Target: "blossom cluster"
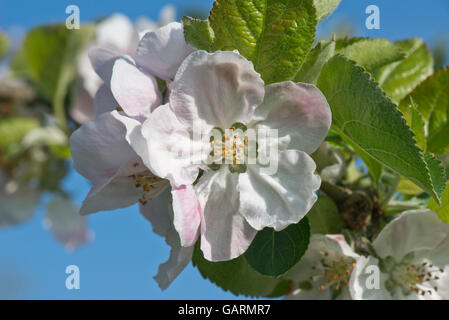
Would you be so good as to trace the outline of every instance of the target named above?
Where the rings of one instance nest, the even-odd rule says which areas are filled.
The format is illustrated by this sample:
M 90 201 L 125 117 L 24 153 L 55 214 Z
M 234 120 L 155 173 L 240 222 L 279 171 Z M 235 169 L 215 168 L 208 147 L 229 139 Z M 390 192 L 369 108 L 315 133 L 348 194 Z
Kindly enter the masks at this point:
M 164 290 L 192 259 L 194 246 L 198 244 L 205 259 L 216 262 L 234 259 L 245 253 L 258 232 L 267 227 L 280 231 L 304 218 L 316 201 L 321 182 L 315 162 L 310 155 L 323 144 L 331 125 L 331 112 L 327 100 L 318 88 L 311 84 L 288 81 L 266 85 L 252 63 L 235 51 L 216 51 L 212 53 L 195 49 L 185 42 L 183 24 L 171 22 L 161 27 L 144 33 L 132 50 L 119 50 L 112 46 L 99 44 L 90 48 L 88 54 L 91 64 L 101 81 L 95 86 L 93 115 L 71 136 L 70 143 L 75 169 L 92 182 L 92 187 L 82 205 L 81 214 L 117 209 L 137 204 L 143 216 L 151 222 L 154 232 L 164 237 L 172 249 L 169 260 L 160 266 L 156 279 Z M 288 299 L 448 299 L 449 227 L 441 221 L 437 214 L 429 210 L 405 211 L 386 225 L 368 247 L 369 255 L 361 255 L 346 242 L 344 235 L 312 234 L 308 249 L 300 261 L 283 276 L 293 284 Z M 276 133 L 275 138 L 262 135 L 263 131 Z M 276 159 L 275 171 L 266 159 Z M 331 181 L 324 171 L 320 175 Z

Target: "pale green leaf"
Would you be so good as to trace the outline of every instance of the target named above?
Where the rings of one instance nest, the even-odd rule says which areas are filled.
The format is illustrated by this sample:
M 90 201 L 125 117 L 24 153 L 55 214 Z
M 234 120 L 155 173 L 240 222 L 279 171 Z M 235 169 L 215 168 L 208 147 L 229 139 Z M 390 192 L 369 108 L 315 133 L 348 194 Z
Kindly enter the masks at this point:
M 366 72 L 355 63 L 340 55 L 331 58 L 324 67 L 318 81 L 318 86 L 326 96 L 332 111 L 332 128 L 348 143 L 354 147 L 359 149 L 377 161 L 411 180 L 431 195 L 438 199 L 438 194 L 435 190 L 426 163 L 423 158 L 422 152 L 416 145 L 413 134 L 407 125 L 401 113 L 394 104 L 390 101 Z
M 308 83 L 315 84 L 320 74 L 322 68 L 327 61 L 334 55 L 335 51 L 335 41 L 321 41 L 310 51 L 300 69 L 296 75 L 294 79 L 295 82 L 303 82 Z
M 335 52 L 341 54 L 354 61 L 359 65 L 370 71 L 374 70 L 385 65 L 399 60 L 404 57 L 402 49 L 396 44 L 385 39 L 357 39 L 359 40 L 340 49 Z
M 449 223 L 449 183 L 447 183 L 444 191 L 441 198 L 441 207 L 434 199 L 430 199 L 428 206 L 428 208 L 438 213 L 438 214 L 441 218 L 441 219 L 447 223 Z
M 411 39 L 397 42 L 395 43 L 400 46 L 405 54 L 404 59 L 387 65 L 375 71 L 375 75 L 376 79 L 381 87 L 392 100 L 393 102 L 398 103 L 405 97 L 420 83 L 430 75 L 433 73 L 433 58 L 425 43 L 420 39 Z
M 315 38 L 316 18 L 316 11 L 311 0 L 249 0 L 215 0 L 209 19 L 210 24 L 215 34 L 215 39 L 212 45 L 212 51 L 221 50 L 238 50 L 241 55 L 252 61 L 256 69 L 267 84 L 286 80 L 290 80 L 294 78 L 311 47 Z
M 426 128 L 427 136 L 427 151 L 439 155 L 449 151 L 449 68 L 445 68 L 437 72 L 428 78 L 417 87 L 410 95 L 410 96 L 416 104 L 417 109 L 423 117 Z M 405 114 L 410 111 L 407 108 L 409 100 L 409 96 L 401 102 L 400 109 Z
M 199 50 L 203 50 L 210 51 L 210 49 L 214 39 L 214 32 L 211 27 L 207 20 L 202 20 L 196 19 L 186 16 L 182 18 L 185 38 L 186 42 L 190 44 L 194 48 Z
M 316 13 L 318 23 L 322 22 L 324 20 L 328 17 L 335 11 L 339 4 L 340 4 L 341 0 L 314 0 L 314 5 L 316 9 L 317 15 Z

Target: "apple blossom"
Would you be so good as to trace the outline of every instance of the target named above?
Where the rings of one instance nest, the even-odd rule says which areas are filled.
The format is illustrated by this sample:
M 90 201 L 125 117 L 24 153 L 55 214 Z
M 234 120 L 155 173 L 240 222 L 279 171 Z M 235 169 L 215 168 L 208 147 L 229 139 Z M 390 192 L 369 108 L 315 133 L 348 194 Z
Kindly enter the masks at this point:
M 103 83 L 110 83 L 101 74 L 97 74 L 90 62 L 88 52 L 94 48 L 101 48 L 111 54 L 111 58 L 117 58 L 125 55 L 134 56 L 140 39 L 148 32 L 155 31 L 160 26 L 164 26 L 175 20 L 176 16 L 176 11 L 173 6 L 167 5 L 161 9 L 158 23 L 145 18 L 139 18 L 134 25 L 129 18 L 121 14 L 114 14 L 99 23 L 96 28 L 95 41 L 82 53 L 78 62 L 78 71 L 82 80 L 82 87 L 79 91 L 72 108 L 70 112 L 73 119 L 79 123 L 83 123 L 94 118 L 95 113 L 94 108 L 95 102 L 94 98 L 101 87 L 102 96 L 97 99 L 109 99 L 110 102 L 112 97 L 105 92 L 108 88 L 102 88 Z
M 143 164 L 140 158 L 128 144 L 132 138 L 135 144 L 140 138 L 142 142 L 144 137 L 140 137 L 140 122 L 130 117 L 124 112 L 113 111 L 99 115 L 96 120 L 87 122 L 74 132 L 70 140 L 71 150 L 75 169 L 93 183 L 92 187 L 81 207 L 80 214 L 86 214 L 126 207 L 139 202 L 141 213 L 152 222 L 154 231 L 165 238 L 167 242 L 172 248 L 169 260 L 161 266 L 156 278 L 161 288 L 165 289 L 190 260 L 193 248 L 181 248 L 179 238 L 170 221 L 171 211 L 168 207 L 170 191 L 169 190 L 170 184 L 168 180 L 157 177 Z M 182 186 L 180 187 L 173 187 L 171 192 L 174 203 L 178 203 L 180 208 L 187 215 L 199 215 L 199 207 L 194 190 L 191 186 Z
M 316 199 L 315 191 L 320 187 L 320 177 L 314 174 L 316 166 L 308 154 L 316 150 L 327 134 L 331 120 L 330 110 L 325 98 L 315 86 L 301 83 L 286 82 L 274 84 L 265 87 L 263 82 L 251 63 L 235 52 L 214 52 L 196 51 L 184 60 L 170 87 L 169 103 L 154 110 L 143 124 L 142 133 L 147 140 L 147 146 L 130 141 L 134 149 L 141 157 L 146 166 L 159 176 L 168 179 L 175 185 L 190 185 L 197 179 L 200 169 L 205 170 L 195 186 L 204 215 L 189 216 L 179 215 L 183 210 L 174 210 L 174 225 L 180 234 L 182 246 L 191 246 L 197 237 L 201 233 L 201 248 L 206 258 L 213 261 L 232 259 L 242 254 L 247 248 L 258 230 L 268 226 L 280 230 L 292 223 L 296 223 L 309 211 Z M 215 141 L 225 150 L 223 158 L 231 158 L 231 164 L 217 164 L 213 166 L 193 161 L 207 157 L 211 149 L 211 141 L 208 136 L 200 141 L 194 139 L 194 126 L 199 123 L 206 134 L 215 129 L 236 131 L 237 127 L 247 129 L 276 129 L 279 133 L 279 165 L 277 172 L 271 176 L 265 173 L 263 164 L 237 164 L 232 152 L 226 153 L 226 142 Z M 246 148 L 244 139 L 238 142 L 240 147 Z M 261 141 L 266 145 L 271 145 L 271 141 Z M 259 147 L 257 151 L 261 154 L 265 151 Z
M 399 217 L 389 223 L 380 233 L 372 244 L 375 256 L 363 257 L 358 260 L 350 280 L 350 291 L 353 299 L 449 299 L 449 226 L 442 221 L 435 212 L 426 209 L 403 212 Z M 366 281 L 370 274 L 367 270 L 368 266 L 379 266 L 380 272 L 380 289 L 374 289 L 367 288 Z
M 344 239 L 343 235 L 327 235 L 315 234 L 311 237 L 308 249 L 297 265 L 287 272 L 284 277 L 293 281 L 293 291 L 285 298 L 290 300 L 305 299 L 350 299 L 349 288 L 349 280 L 353 269 L 359 257 L 350 247 Z

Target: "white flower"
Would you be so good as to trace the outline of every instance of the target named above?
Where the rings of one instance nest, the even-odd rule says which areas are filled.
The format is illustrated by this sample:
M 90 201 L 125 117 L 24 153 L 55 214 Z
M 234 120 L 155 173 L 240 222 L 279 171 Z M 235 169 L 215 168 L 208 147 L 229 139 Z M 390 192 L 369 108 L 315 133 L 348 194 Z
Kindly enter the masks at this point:
M 71 151 L 75 169 L 92 182 L 93 186 L 79 210 L 83 214 L 126 207 L 139 202 L 141 211 L 153 224 L 154 228 L 159 229 L 170 220 L 170 212 L 167 207 L 170 185 L 169 181 L 156 176 L 143 164 L 141 159 L 130 146 L 130 141 L 137 145 L 146 143 L 141 134 L 141 124 L 152 111 L 161 104 L 161 96 L 155 78 L 147 69 L 156 68 L 161 72 L 165 71 L 164 79 L 168 80 L 172 77 L 182 61 L 192 50 L 184 41 L 182 25 L 178 23 L 171 23 L 161 28 L 147 33 L 139 44 L 136 54 L 136 63 L 132 58 L 121 55 L 108 48 L 98 47 L 91 48 L 89 55 L 94 69 L 104 82 L 95 94 L 95 120 L 83 124 L 70 138 Z M 184 267 L 190 259 L 192 248 L 180 248 L 179 237 L 172 229 L 160 233 L 173 248 L 168 262 L 161 266 L 157 279 L 161 288 L 165 288 Z M 192 186 L 172 186 L 171 194 L 177 210 L 182 210 L 186 216 L 200 215 L 200 207 Z M 159 197 L 165 201 L 164 207 Z M 161 205 L 165 210 L 160 210 Z
M 196 241 L 196 237 L 201 233 L 201 248 L 206 258 L 215 261 L 232 259 L 242 254 L 248 247 L 257 231 L 267 226 L 280 230 L 292 223 L 297 223 L 308 211 L 316 200 L 315 192 L 320 186 L 320 177 L 314 174 L 315 164 L 308 154 L 316 150 L 327 134 L 331 120 L 330 109 L 322 93 L 312 85 L 288 82 L 265 86 L 259 74 L 254 71 L 252 64 L 235 52 L 214 52 L 196 51 L 183 61 L 170 88 L 169 103 L 158 108 L 151 113 L 141 129 L 147 141 L 147 148 L 141 144 L 131 143 L 146 165 L 157 175 L 168 179 L 176 185 L 190 185 L 197 179 L 200 168 L 207 169 L 204 164 L 193 163 L 191 158 L 177 157 L 172 150 L 176 145 L 176 152 L 204 159 L 204 150 L 211 150 L 210 141 L 193 141 L 193 123 L 199 123 L 208 133 L 216 127 L 224 131 L 234 126 L 254 129 L 265 128 L 278 130 L 280 151 L 278 171 L 273 175 L 264 174 L 264 166 L 259 164 L 239 166 L 223 165 L 215 170 L 206 170 L 195 186 L 204 215 L 192 217 L 178 215 L 175 209 L 174 224 L 181 237 L 182 245 L 189 246 Z
M 449 299 L 449 226 L 442 221 L 435 212 L 425 209 L 404 212 L 398 217 L 387 225 L 380 233 L 372 245 L 377 254 L 378 258 L 371 256 L 359 259 L 351 277 L 350 287 L 352 299 Z M 366 281 L 370 274 L 366 269 L 370 266 L 378 266 L 380 270 L 380 289 L 369 289 L 366 285 Z
M 350 299 L 349 290 L 349 279 L 356 262 L 359 257 L 349 246 L 342 235 L 326 235 L 314 234 L 311 237 L 309 246 L 305 254 L 298 263 L 291 270 L 286 273 L 284 277 L 292 280 L 294 285 L 291 293 L 286 296 L 286 299 L 293 300 L 298 300 L 302 299 L 313 300 L 319 299 L 323 300 L 336 299 Z
M 73 106 L 70 111 L 72 118 L 79 123 L 84 123 L 93 119 L 98 112 L 94 112 L 94 105 L 99 104 L 102 106 L 106 102 L 114 102 L 108 90 L 109 78 L 102 74 L 97 74 L 95 67 L 91 65 L 88 52 L 94 50 L 104 50 L 105 54 L 109 55 L 110 59 L 114 58 L 116 59 L 122 56 L 134 56 L 140 39 L 147 33 L 154 31 L 160 26 L 164 26 L 175 20 L 176 16 L 176 9 L 172 5 L 167 5 L 160 12 L 159 24 L 145 18 L 139 18 L 134 25 L 129 18 L 122 14 L 116 13 L 97 24 L 94 42 L 82 53 L 78 62 L 78 71 L 82 80 L 82 87 L 79 91 Z M 96 98 L 97 102 L 93 100 L 100 88 L 104 82 L 107 84 L 106 88 L 101 88 L 101 96 Z

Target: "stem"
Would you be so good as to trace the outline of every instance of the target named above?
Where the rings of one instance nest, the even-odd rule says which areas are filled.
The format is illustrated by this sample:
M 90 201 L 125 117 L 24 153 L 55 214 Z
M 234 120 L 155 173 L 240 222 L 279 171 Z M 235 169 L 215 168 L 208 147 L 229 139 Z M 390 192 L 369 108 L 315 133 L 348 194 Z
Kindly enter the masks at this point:
M 349 190 L 339 186 L 333 184 L 326 180 L 322 179 L 321 186 L 321 190 L 334 200 L 337 203 L 342 203 L 350 196 L 352 192 Z

